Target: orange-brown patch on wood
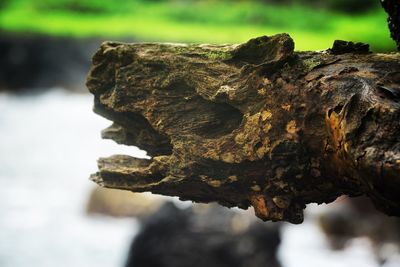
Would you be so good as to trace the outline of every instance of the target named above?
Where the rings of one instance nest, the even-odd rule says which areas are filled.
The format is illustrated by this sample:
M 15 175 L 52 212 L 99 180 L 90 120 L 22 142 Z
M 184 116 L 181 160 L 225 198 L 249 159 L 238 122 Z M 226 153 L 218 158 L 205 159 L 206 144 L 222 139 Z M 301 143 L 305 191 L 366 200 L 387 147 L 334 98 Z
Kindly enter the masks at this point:
M 286 131 L 290 134 L 294 134 L 296 133 L 298 129 L 297 128 L 296 122 L 295 120 L 291 120 L 291 122 L 290 120 L 286 126 Z
M 250 200 L 251 204 L 254 208 L 256 216 L 262 219 L 263 220 L 268 220 L 269 218 L 269 210 L 268 212 L 266 201 L 264 196 L 262 195 L 254 195 L 250 197 Z
M 330 111 L 332 112 L 328 112 L 326 118 L 326 122 L 330 130 L 332 139 L 336 150 L 340 150 L 342 146 L 343 138 L 343 134 L 341 124 L 341 120 L 340 115 L 335 112 L 336 111 Z
M 283 105 L 282 103 L 281 108 L 287 111 L 290 111 L 291 107 L 291 105 L 287 103 L 284 104 Z

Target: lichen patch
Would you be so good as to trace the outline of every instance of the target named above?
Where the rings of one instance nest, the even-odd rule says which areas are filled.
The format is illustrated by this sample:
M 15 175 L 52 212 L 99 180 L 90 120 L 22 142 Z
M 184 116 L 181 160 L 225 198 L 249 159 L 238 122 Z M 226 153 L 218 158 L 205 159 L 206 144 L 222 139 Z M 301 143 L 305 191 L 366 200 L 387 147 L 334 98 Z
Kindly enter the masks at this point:
M 229 177 L 228 175 L 228 179 L 230 182 L 234 182 L 238 180 L 237 176 L 235 175 L 230 175 Z
M 282 104 L 281 107 L 283 109 L 286 111 L 290 111 L 291 107 L 291 105 L 287 103 L 286 104 Z
M 223 161 L 227 163 L 233 163 L 235 162 L 235 158 L 233 154 L 229 152 L 228 153 L 222 154 L 221 157 L 222 161 Z
M 261 115 L 262 121 L 270 120 L 272 117 L 272 112 L 270 110 L 266 110 L 262 112 Z
M 257 192 L 261 191 L 261 187 L 258 185 L 254 185 L 250 188 L 254 191 Z
M 290 134 L 294 134 L 296 133 L 298 129 L 297 128 L 296 121 L 294 120 L 292 120 L 288 122 L 286 126 L 286 131 Z

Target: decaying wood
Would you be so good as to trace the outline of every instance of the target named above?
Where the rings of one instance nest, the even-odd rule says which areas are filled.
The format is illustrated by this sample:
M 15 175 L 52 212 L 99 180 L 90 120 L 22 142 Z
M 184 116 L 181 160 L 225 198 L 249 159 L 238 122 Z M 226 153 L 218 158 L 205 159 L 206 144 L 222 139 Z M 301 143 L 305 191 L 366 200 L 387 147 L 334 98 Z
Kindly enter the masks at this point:
M 94 111 L 115 123 L 103 132 L 103 138 L 110 138 L 121 144 L 134 145 L 146 150 L 152 158 L 148 160 L 119 155 L 99 159 L 99 171 L 90 178 L 102 186 L 139 192 L 147 191 L 199 202 L 217 202 L 224 206 L 246 208 L 253 205 L 257 216 L 264 220 L 302 222 L 305 204 L 331 202 L 344 193 L 351 196 L 368 195 L 379 209 L 390 215 L 400 215 L 400 53 L 372 54 L 361 44 L 337 42 L 331 50 L 319 52 L 294 52 L 294 42 L 286 33 L 269 37 L 263 36 L 238 45 L 127 44 L 106 42 L 95 55 L 86 85 L 95 97 Z

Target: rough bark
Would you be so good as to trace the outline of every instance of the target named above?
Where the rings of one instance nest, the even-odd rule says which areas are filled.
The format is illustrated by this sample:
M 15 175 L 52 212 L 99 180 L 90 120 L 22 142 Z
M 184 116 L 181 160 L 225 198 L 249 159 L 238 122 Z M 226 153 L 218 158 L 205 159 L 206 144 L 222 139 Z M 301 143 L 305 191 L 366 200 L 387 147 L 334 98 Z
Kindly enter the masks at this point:
M 400 50 L 400 0 L 380 0 L 381 4 L 384 9 L 388 14 L 388 19 L 387 17 L 388 24 L 392 39 L 396 42 L 398 50 Z
M 146 150 L 152 158 L 148 160 L 119 155 L 99 159 L 99 172 L 91 176 L 92 180 L 103 186 L 140 192 L 147 191 L 199 202 L 217 202 L 224 206 L 246 208 L 253 205 L 257 216 L 264 220 L 302 222 L 305 204 L 331 202 L 344 193 L 351 196 L 368 195 L 379 209 L 391 215 L 400 215 L 400 53 L 370 54 L 364 45 L 337 41 L 331 50 L 319 52 L 294 52 L 294 42 L 286 33 L 269 37 L 259 37 L 240 45 L 125 44 L 106 42 L 95 55 L 87 83 L 88 88 L 95 97 L 94 111 L 115 122 L 103 132 L 103 138 L 110 138 L 121 144 L 134 145 Z

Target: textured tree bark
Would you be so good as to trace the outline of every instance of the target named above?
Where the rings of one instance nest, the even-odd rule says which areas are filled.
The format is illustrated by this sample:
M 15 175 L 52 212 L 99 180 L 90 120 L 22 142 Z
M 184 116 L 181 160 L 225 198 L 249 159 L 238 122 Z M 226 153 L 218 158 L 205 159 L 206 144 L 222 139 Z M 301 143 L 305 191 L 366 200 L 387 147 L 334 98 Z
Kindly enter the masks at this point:
M 148 160 L 119 155 L 99 159 L 99 171 L 91 176 L 92 180 L 103 186 L 140 192 L 147 191 L 199 202 L 217 202 L 224 206 L 246 208 L 253 206 L 257 216 L 264 220 L 302 222 L 305 204 L 331 202 L 344 193 L 351 196 L 368 195 L 379 209 L 391 215 L 400 215 L 400 53 L 371 54 L 365 45 L 337 41 L 331 50 L 319 52 L 294 52 L 294 42 L 286 33 L 269 37 L 259 37 L 240 45 L 128 44 L 105 42 L 94 56 L 92 67 L 86 85 L 95 97 L 94 111 L 115 122 L 103 132 L 103 137 L 112 139 L 121 144 L 134 145 L 146 150 L 152 158 Z
M 400 0 L 380 0 L 382 6 L 386 12 L 387 12 L 388 16 L 387 20 L 392 39 L 396 42 L 398 50 L 400 50 Z

